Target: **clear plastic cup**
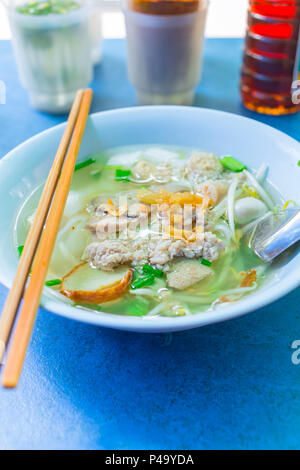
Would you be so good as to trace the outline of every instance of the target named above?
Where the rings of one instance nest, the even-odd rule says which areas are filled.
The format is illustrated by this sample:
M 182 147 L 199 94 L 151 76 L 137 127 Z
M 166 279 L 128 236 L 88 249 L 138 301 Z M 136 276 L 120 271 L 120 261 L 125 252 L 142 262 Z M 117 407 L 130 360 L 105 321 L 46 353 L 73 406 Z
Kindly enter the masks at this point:
M 91 11 L 89 21 L 89 30 L 91 45 L 91 56 L 93 65 L 97 65 L 101 62 L 102 48 L 102 10 L 99 8 Z
M 28 91 L 32 106 L 40 110 L 55 113 L 64 113 L 70 109 L 77 90 L 86 87 L 92 79 L 92 69 L 91 46 L 89 31 L 89 8 L 78 1 L 80 7 L 67 13 L 43 15 L 29 15 L 16 12 L 16 7 L 21 2 L 9 2 L 8 7 L 8 15 L 12 33 L 12 37 L 20 78 L 23 85 Z
M 208 0 L 201 0 L 196 11 L 185 14 L 171 14 L 164 15 L 144 13 L 130 9 L 127 1 L 124 6 L 127 35 L 128 61 L 128 70 L 129 78 L 136 89 L 139 104 L 165 104 L 188 105 L 193 104 L 195 93 L 195 88 L 201 78 L 203 42 L 208 4 Z

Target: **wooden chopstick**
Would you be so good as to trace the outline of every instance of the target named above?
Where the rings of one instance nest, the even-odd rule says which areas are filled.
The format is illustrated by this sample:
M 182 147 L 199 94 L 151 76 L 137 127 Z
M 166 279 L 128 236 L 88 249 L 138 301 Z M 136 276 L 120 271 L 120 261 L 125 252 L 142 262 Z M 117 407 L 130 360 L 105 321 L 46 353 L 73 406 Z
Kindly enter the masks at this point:
M 34 219 L 34 221 L 29 231 L 21 257 L 18 266 L 14 281 L 5 303 L 0 320 L 0 363 L 2 362 L 5 351 L 24 290 L 26 282 L 46 219 L 64 160 L 70 143 L 83 95 L 83 90 L 79 90 L 76 95 L 72 108 L 69 115 L 67 125 L 65 129 L 61 140 L 50 172 L 46 182 L 44 188 Z
M 46 223 L 44 228 L 34 262 L 30 280 L 24 296 L 23 304 L 21 308 L 9 350 L 7 361 L 5 365 L 2 380 L 3 387 L 14 388 L 18 383 L 27 348 L 30 338 L 46 277 L 51 256 L 71 183 L 74 169 L 86 124 L 92 97 L 92 90 L 84 90 L 80 108 L 68 152 L 63 165 Z

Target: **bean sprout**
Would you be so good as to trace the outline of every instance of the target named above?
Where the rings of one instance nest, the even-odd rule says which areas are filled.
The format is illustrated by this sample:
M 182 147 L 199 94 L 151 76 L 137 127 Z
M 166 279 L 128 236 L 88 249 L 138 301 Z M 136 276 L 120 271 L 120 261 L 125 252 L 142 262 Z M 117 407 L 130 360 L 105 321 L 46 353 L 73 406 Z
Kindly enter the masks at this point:
M 274 206 L 274 204 L 272 200 L 265 190 L 264 189 L 259 183 L 253 175 L 246 170 L 244 170 L 244 174 L 245 174 L 248 180 L 254 188 L 255 188 L 262 199 L 266 204 L 270 210 L 273 210 Z
M 154 316 L 159 314 L 166 306 L 163 302 L 159 304 L 154 308 L 148 312 L 146 316 Z
M 235 232 L 234 211 L 234 206 L 236 189 L 238 184 L 238 179 L 236 176 L 231 183 L 228 191 L 227 204 L 227 211 L 229 226 L 231 233 L 231 237 L 233 240 L 235 236 Z
M 268 166 L 264 163 L 262 163 L 262 164 L 258 170 L 256 176 L 257 181 L 261 184 L 265 181 L 268 169 Z

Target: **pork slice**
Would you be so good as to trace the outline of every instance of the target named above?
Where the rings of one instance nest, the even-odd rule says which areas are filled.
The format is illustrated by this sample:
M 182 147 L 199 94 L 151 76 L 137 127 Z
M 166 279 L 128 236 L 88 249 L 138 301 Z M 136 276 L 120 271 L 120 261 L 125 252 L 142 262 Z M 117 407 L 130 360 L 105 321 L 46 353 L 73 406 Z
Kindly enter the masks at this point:
M 87 246 L 84 253 L 83 258 L 88 260 L 91 265 L 96 268 L 108 271 L 110 271 L 122 264 L 130 263 L 132 261 L 133 255 L 130 245 L 123 241 L 117 240 L 106 240 L 101 242 L 94 242 Z
M 201 264 L 200 261 L 194 260 L 182 260 L 175 263 L 173 269 L 167 275 L 167 284 L 171 287 L 180 290 L 184 290 L 200 281 L 205 278 L 214 274 L 214 271 L 210 268 Z
M 191 156 L 185 169 L 185 173 L 189 180 L 196 182 L 200 182 L 206 179 L 214 177 L 218 177 L 223 172 L 223 168 L 218 158 L 213 154 L 202 152 L 196 152 Z

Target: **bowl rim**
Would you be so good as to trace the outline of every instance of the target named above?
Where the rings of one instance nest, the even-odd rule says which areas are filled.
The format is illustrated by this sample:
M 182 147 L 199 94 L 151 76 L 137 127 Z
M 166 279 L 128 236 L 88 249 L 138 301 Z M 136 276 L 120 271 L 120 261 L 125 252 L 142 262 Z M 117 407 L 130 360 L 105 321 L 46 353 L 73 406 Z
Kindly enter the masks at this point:
M 278 285 L 264 289 L 259 290 L 235 304 L 226 305 L 216 310 L 209 310 L 182 317 L 138 317 L 113 314 L 102 312 L 94 312 L 73 306 L 55 299 L 44 290 L 40 305 L 48 311 L 70 319 L 105 327 L 138 332 L 167 332 L 185 330 L 236 318 L 263 307 L 279 299 L 300 285 L 300 280 L 295 274 L 295 270 L 291 270 Z M 191 111 L 220 115 L 225 119 L 230 116 L 230 119 L 244 120 L 259 128 L 264 127 L 266 131 L 274 133 L 288 141 L 300 150 L 300 143 L 295 139 L 273 127 L 251 118 L 228 112 L 206 108 L 187 106 L 177 106 L 164 105 L 160 106 L 145 106 L 121 108 L 91 113 L 88 119 L 92 119 L 102 116 L 116 115 L 130 113 L 140 113 L 158 111 L 162 108 L 166 111 L 178 112 Z M 19 144 L 7 153 L 0 161 L 0 167 L 2 162 L 12 158 L 15 152 L 46 135 L 50 135 L 66 126 L 66 121 L 39 133 Z M 7 282 L 0 270 L 0 282 L 6 287 L 10 288 L 10 282 Z

